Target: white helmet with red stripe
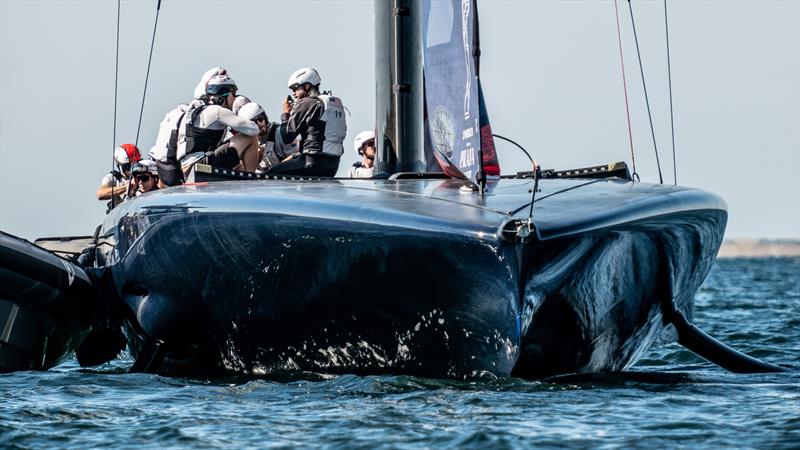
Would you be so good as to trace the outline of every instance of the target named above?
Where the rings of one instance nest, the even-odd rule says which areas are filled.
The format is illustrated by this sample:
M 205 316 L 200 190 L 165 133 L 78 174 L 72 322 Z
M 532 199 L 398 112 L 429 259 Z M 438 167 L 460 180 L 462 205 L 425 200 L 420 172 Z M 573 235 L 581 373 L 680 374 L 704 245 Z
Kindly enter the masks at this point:
M 114 158 L 117 164 L 121 166 L 126 164 L 130 164 L 138 162 L 142 159 L 140 153 L 138 149 L 134 144 L 127 143 L 121 145 L 115 149 L 114 154 Z

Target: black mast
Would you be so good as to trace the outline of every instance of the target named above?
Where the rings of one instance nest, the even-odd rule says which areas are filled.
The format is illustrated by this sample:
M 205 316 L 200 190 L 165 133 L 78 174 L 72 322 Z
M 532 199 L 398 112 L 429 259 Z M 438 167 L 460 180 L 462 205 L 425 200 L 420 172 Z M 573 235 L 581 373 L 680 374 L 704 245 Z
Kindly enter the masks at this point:
M 425 168 L 423 119 L 424 115 L 423 93 L 422 40 L 422 9 L 419 1 L 407 0 L 375 0 L 376 97 L 376 150 L 375 173 L 424 172 Z

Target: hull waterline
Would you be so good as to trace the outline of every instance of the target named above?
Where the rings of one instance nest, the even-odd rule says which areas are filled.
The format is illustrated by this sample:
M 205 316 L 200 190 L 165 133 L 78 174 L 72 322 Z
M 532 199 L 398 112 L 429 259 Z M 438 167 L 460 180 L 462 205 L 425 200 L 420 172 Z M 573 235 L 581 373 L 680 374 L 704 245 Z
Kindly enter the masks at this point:
M 419 181 L 233 182 L 183 188 L 140 198 L 115 210 L 103 226 L 107 246 L 99 247 L 98 262 L 108 266 L 115 290 L 128 308 L 128 338 L 134 353 L 154 341 L 164 342 L 165 356 L 158 368 L 160 372 L 197 374 L 260 373 L 283 369 L 359 373 L 396 373 L 455 378 L 516 375 L 534 377 L 563 373 L 621 370 L 633 364 L 665 328 L 664 311 L 679 311 L 691 318 L 692 297 L 713 263 L 727 216 L 720 198 L 699 191 L 618 181 L 554 181 L 544 184 L 534 209 L 537 237 L 523 242 L 513 235 L 513 224 L 524 218 L 530 180 L 501 180 L 485 199 L 463 192 L 456 180 Z M 563 212 L 600 195 L 607 204 L 586 204 L 574 215 Z

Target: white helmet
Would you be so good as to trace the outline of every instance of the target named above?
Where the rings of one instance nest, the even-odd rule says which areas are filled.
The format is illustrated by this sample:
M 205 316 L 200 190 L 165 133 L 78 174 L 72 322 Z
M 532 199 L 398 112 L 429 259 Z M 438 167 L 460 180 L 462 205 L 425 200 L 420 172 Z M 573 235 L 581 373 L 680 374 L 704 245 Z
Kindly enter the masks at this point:
M 266 114 L 264 110 L 259 104 L 254 102 L 250 102 L 241 107 L 238 112 L 237 115 L 242 118 L 248 120 L 253 120 L 262 114 Z
M 153 176 L 158 176 L 157 167 L 156 163 L 152 160 L 143 159 L 132 166 L 131 170 L 131 174 L 134 175 L 149 174 Z
M 357 151 L 359 155 L 363 155 L 363 151 L 362 148 L 367 141 L 372 140 L 374 141 L 375 137 L 375 132 L 372 130 L 367 130 L 359 133 L 355 138 L 354 143 L 354 147 L 356 151 Z
M 315 86 L 321 84 L 321 78 L 319 74 L 315 69 L 311 68 L 301 68 L 293 73 L 289 78 L 288 82 L 288 86 L 291 90 L 294 86 L 299 85 L 306 83 L 309 83 Z
M 218 75 L 211 78 L 208 82 L 206 88 L 206 94 L 211 95 L 218 95 L 223 94 L 227 92 L 234 91 L 238 89 L 236 82 L 232 78 L 227 75 Z
M 207 85 L 210 79 L 218 75 L 228 75 L 227 70 L 221 67 L 213 67 L 205 72 L 201 77 L 200 81 L 196 87 L 194 91 L 194 98 L 198 99 L 206 94 Z
M 250 99 L 245 96 L 241 95 L 237 95 L 235 99 L 231 109 L 234 114 L 238 114 L 238 111 L 244 106 L 250 103 L 251 101 Z
M 158 176 L 158 172 L 156 163 L 152 160 L 146 159 L 142 159 L 139 163 L 145 166 L 150 174 L 154 176 Z
M 123 165 L 135 163 L 142 159 L 139 150 L 134 144 L 126 143 L 119 146 L 115 148 L 114 154 L 114 158 L 117 164 L 121 166 Z

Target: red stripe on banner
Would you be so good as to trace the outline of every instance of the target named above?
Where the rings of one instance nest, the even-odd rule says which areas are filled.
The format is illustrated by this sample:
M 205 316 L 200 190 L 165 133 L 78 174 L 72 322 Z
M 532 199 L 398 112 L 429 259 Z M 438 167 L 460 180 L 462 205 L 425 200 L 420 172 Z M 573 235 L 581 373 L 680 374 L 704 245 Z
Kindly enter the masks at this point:
M 480 133 L 483 171 L 488 176 L 500 176 L 500 167 L 493 139 L 491 125 L 487 123 L 481 127 Z

